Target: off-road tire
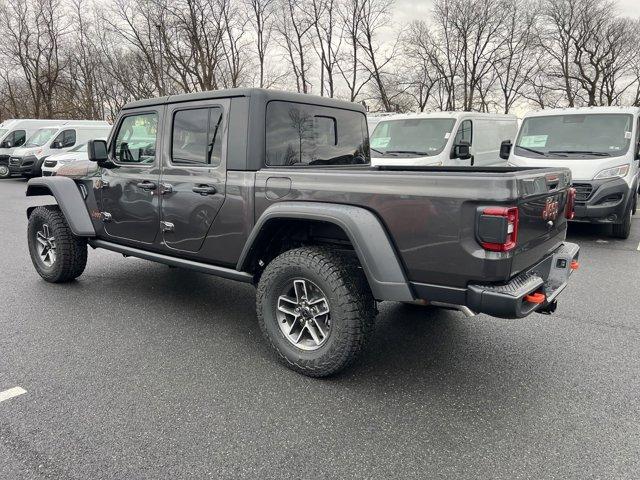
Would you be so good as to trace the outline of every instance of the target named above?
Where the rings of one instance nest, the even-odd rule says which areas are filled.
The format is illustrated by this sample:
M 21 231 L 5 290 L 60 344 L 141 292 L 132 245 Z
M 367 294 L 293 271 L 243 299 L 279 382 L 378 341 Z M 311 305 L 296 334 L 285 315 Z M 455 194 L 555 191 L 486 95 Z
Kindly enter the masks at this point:
M 34 209 L 29 218 L 28 227 L 28 243 L 30 255 L 35 268 L 39 275 L 48 282 L 55 283 L 62 283 L 71 281 L 81 275 L 86 267 L 87 259 L 87 243 L 85 239 L 74 236 L 58 206 L 41 206 Z M 42 228 L 44 224 L 48 225 L 48 229 L 55 240 L 55 251 L 56 257 L 52 265 L 48 266 L 43 261 L 37 249 L 37 234 Z
M 631 224 L 633 212 L 633 205 L 630 204 L 628 208 L 625 210 L 623 222 L 618 224 L 613 224 L 612 231 L 613 237 L 621 239 L 628 239 L 630 235 L 631 229 Z M 634 198 L 634 203 L 636 201 Z
M 321 247 L 304 247 L 288 251 L 280 255 L 269 263 L 262 274 L 257 288 L 256 305 L 258 320 L 263 334 L 281 362 L 288 367 L 302 374 L 313 377 L 323 377 L 332 375 L 344 369 L 356 359 L 373 329 L 375 314 L 375 302 L 363 272 L 354 256 L 340 253 Z M 295 279 L 303 279 L 312 282 L 322 290 L 328 302 L 331 313 L 331 328 L 325 343 L 316 350 L 309 351 L 298 348 L 286 338 L 279 326 L 276 314 L 278 298 L 283 288 Z

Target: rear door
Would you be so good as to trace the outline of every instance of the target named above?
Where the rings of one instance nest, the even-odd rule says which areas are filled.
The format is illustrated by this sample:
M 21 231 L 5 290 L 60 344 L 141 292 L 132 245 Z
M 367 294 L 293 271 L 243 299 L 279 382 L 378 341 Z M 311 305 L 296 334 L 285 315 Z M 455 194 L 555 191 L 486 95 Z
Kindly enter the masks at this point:
M 229 99 L 218 99 L 204 102 L 175 104 L 167 106 L 164 149 L 165 154 L 160 189 L 161 197 L 161 227 L 164 243 L 170 249 L 188 252 L 199 252 L 206 237 L 225 199 L 226 175 L 226 159 L 227 118 L 229 107 Z
M 138 111 L 128 112 L 122 116 L 117 124 L 109 146 L 109 154 L 113 164 L 111 168 L 101 168 L 101 210 L 107 236 L 147 244 L 155 242 L 159 227 L 159 203 L 157 194 L 160 175 L 159 159 L 156 154 L 161 138 L 158 127 L 161 123 L 162 106 Z

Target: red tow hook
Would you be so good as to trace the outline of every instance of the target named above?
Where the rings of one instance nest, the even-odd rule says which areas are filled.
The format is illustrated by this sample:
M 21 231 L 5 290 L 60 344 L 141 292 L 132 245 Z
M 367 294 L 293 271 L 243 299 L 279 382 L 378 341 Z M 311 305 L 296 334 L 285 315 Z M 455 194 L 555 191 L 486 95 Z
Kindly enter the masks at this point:
M 540 304 L 544 303 L 546 299 L 546 295 L 542 293 L 538 292 L 533 292 L 535 293 L 529 294 L 524 296 L 524 300 L 530 303 L 539 304 Z
M 575 259 L 571 261 L 570 265 L 570 269 L 573 271 L 578 270 L 580 266 L 579 262 Z

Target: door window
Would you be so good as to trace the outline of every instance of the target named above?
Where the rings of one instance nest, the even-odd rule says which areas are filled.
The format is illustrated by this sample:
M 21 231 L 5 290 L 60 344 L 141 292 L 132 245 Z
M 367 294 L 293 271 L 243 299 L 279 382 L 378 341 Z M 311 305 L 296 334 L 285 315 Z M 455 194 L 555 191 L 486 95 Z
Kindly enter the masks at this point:
M 454 144 L 458 145 L 464 142 L 468 143 L 470 146 L 472 143 L 472 136 L 473 128 L 471 120 L 464 120 L 459 127 L 456 135 Z
M 6 141 L 10 141 L 13 147 L 19 147 L 23 145 L 25 143 L 26 139 L 26 131 L 24 130 L 16 130 L 10 134 L 6 140 Z
M 74 145 L 76 140 L 76 134 L 75 130 L 64 130 L 58 134 L 56 138 L 53 140 L 52 145 L 58 143 L 62 146 L 59 148 L 65 148 L 70 147 Z
M 156 113 L 145 113 L 131 115 L 124 118 L 121 123 L 113 145 L 113 155 L 118 163 L 127 164 L 139 164 L 148 165 L 154 163 L 156 154 L 156 144 L 158 117 Z
M 206 166 L 215 166 L 221 163 L 222 110 L 220 107 L 178 110 L 174 116 L 172 135 L 172 161 L 173 165 Z
M 74 130 L 66 130 L 62 132 L 63 137 L 62 142 L 63 149 L 64 148 L 70 147 L 74 145 L 75 145 L 76 139 L 76 131 Z

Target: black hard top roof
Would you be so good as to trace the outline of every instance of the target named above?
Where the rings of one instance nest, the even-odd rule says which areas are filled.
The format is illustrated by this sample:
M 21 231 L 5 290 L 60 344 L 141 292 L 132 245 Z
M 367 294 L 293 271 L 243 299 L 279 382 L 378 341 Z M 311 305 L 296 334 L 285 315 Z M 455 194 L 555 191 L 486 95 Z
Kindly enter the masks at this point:
M 257 97 L 265 103 L 272 100 L 278 100 L 302 103 L 360 111 L 366 113 L 365 109 L 362 105 L 346 101 L 313 95 L 281 91 L 256 88 L 237 88 L 233 89 L 226 89 L 166 96 L 140 100 L 131 102 L 125 105 L 122 110 L 150 106 L 187 102 L 220 98 L 247 97 Z

